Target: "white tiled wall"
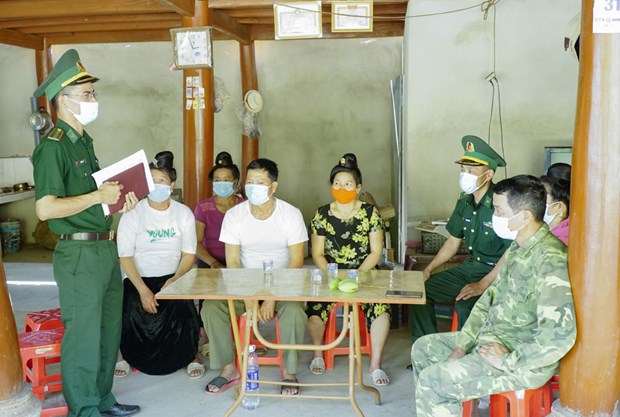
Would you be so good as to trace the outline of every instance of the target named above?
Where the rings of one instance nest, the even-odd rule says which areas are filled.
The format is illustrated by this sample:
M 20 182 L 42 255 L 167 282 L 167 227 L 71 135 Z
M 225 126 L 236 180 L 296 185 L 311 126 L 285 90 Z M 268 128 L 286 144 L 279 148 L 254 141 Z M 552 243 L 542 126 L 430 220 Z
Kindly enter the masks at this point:
M 30 157 L 9 157 L 7 158 L 0 158 L 0 187 L 6 187 L 13 186 L 14 184 L 27 182 L 28 184 L 33 185 L 33 168 Z

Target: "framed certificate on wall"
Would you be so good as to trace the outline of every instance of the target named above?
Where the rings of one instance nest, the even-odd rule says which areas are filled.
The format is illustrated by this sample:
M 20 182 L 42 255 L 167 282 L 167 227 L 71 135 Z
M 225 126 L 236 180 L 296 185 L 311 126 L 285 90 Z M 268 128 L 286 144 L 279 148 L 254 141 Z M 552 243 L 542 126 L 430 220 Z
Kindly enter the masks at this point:
M 332 32 L 373 32 L 373 1 L 334 1 L 332 4 Z
M 318 38 L 322 38 L 322 10 L 320 1 L 312 1 L 308 2 L 280 3 L 274 3 L 274 13 L 275 39 L 291 39 Z

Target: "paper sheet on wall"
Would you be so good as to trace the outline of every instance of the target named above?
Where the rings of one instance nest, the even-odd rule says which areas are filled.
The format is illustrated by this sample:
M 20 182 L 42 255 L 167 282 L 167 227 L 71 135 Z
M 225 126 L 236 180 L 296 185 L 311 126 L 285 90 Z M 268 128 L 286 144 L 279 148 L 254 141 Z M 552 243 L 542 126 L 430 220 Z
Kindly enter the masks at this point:
M 128 192 L 133 191 L 138 199 L 144 198 L 147 194 L 155 188 L 148 164 L 145 152 L 143 149 L 111 165 L 92 174 L 98 188 L 106 181 L 118 181 L 123 185 L 123 189 L 117 203 L 113 205 L 101 204 L 105 215 L 113 214 L 121 209 L 125 200 L 125 196 Z
M 595 0 L 593 11 L 593 33 L 620 33 L 620 0 Z

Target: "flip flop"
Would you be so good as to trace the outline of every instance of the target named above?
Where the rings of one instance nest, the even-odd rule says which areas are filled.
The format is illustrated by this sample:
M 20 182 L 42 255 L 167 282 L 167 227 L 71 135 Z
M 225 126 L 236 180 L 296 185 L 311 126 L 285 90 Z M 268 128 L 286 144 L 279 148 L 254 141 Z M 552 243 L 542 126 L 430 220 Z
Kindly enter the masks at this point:
M 384 386 L 388 385 L 390 381 L 389 377 L 382 369 L 378 368 L 371 373 L 369 371 L 369 374 L 371 377 L 375 386 Z M 388 382 L 379 382 L 382 380 L 386 380 Z
M 295 389 L 298 391 L 293 394 L 287 394 L 290 395 L 298 395 L 300 390 L 300 386 L 282 385 L 280 394 L 283 395 L 283 390 L 286 389 Z M 281 383 L 282 382 L 287 383 L 296 383 L 300 382 L 296 379 L 298 378 L 293 379 L 285 378 L 287 379 L 282 379 Z
M 200 353 L 204 358 L 209 359 L 209 343 L 204 343 L 200 348 Z
M 324 360 L 322 357 L 315 357 L 312 361 L 309 367 L 310 371 L 314 374 L 316 375 L 320 375 L 324 374 L 326 367 Z
M 207 395 L 218 395 L 222 393 L 228 389 L 236 384 L 241 379 L 238 377 L 229 381 L 225 378 L 221 376 L 217 376 L 212 380 L 208 383 L 203 392 Z M 209 391 L 209 385 L 213 385 L 218 388 L 218 391 Z
M 116 362 L 114 376 L 120 378 L 126 377 L 128 375 L 131 368 L 127 361 L 123 360 Z
M 189 378 L 192 379 L 198 379 L 204 376 L 206 369 L 206 367 L 201 363 L 195 362 L 191 362 L 187 367 L 186 371 Z

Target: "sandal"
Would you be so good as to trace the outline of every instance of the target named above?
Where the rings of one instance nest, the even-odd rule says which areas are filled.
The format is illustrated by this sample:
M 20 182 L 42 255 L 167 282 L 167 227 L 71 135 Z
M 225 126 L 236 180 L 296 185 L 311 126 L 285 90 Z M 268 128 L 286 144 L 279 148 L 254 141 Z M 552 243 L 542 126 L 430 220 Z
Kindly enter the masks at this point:
M 312 373 L 316 375 L 321 375 L 325 372 L 326 366 L 323 358 L 321 357 L 315 357 L 311 362 L 309 368 Z
M 123 360 L 116 362 L 114 373 L 114 376 L 117 377 L 121 378 L 126 377 L 129 373 L 131 367 L 130 366 L 127 361 Z
M 389 377 L 382 369 L 378 368 L 371 372 L 368 373 L 371 377 L 375 386 L 384 386 L 388 385 L 390 381 Z M 388 381 L 386 382 L 381 382 L 383 381 Z
M 298 395 L 300 390 L 298 386 L 285 385 L 281 385 L 281 390 L 280 395 L 286 395 L 282 392 L 286 389 L 295 390 L 295 392 L 287 395 Z M 294 379 L 286 378 L 281 380 L 281 382 L 288 383 L 296 383 L 300 382 L 295 377 Z
M 212 380 L 208 383 L 203 392 L 207 395 L 218 395 L 230 388 L 240 381 L 240 377 L 238 377 L 229 381 L 225 378 L 221 376 L 217 376 Z M 209 390 L 210 384 L 218 388 L 218 391 L 213 391 Z
M 190 379 L 198 379 L 204 376 L 204 375 L 206 371 L 206 367 L 201 363 L 195 362 L 196 361 L 189 363 L 186 369 L 187 374 Z
M 204 343 L 200 348 L 200 353 L 204 358 L 209 359 L 209 343 Z

